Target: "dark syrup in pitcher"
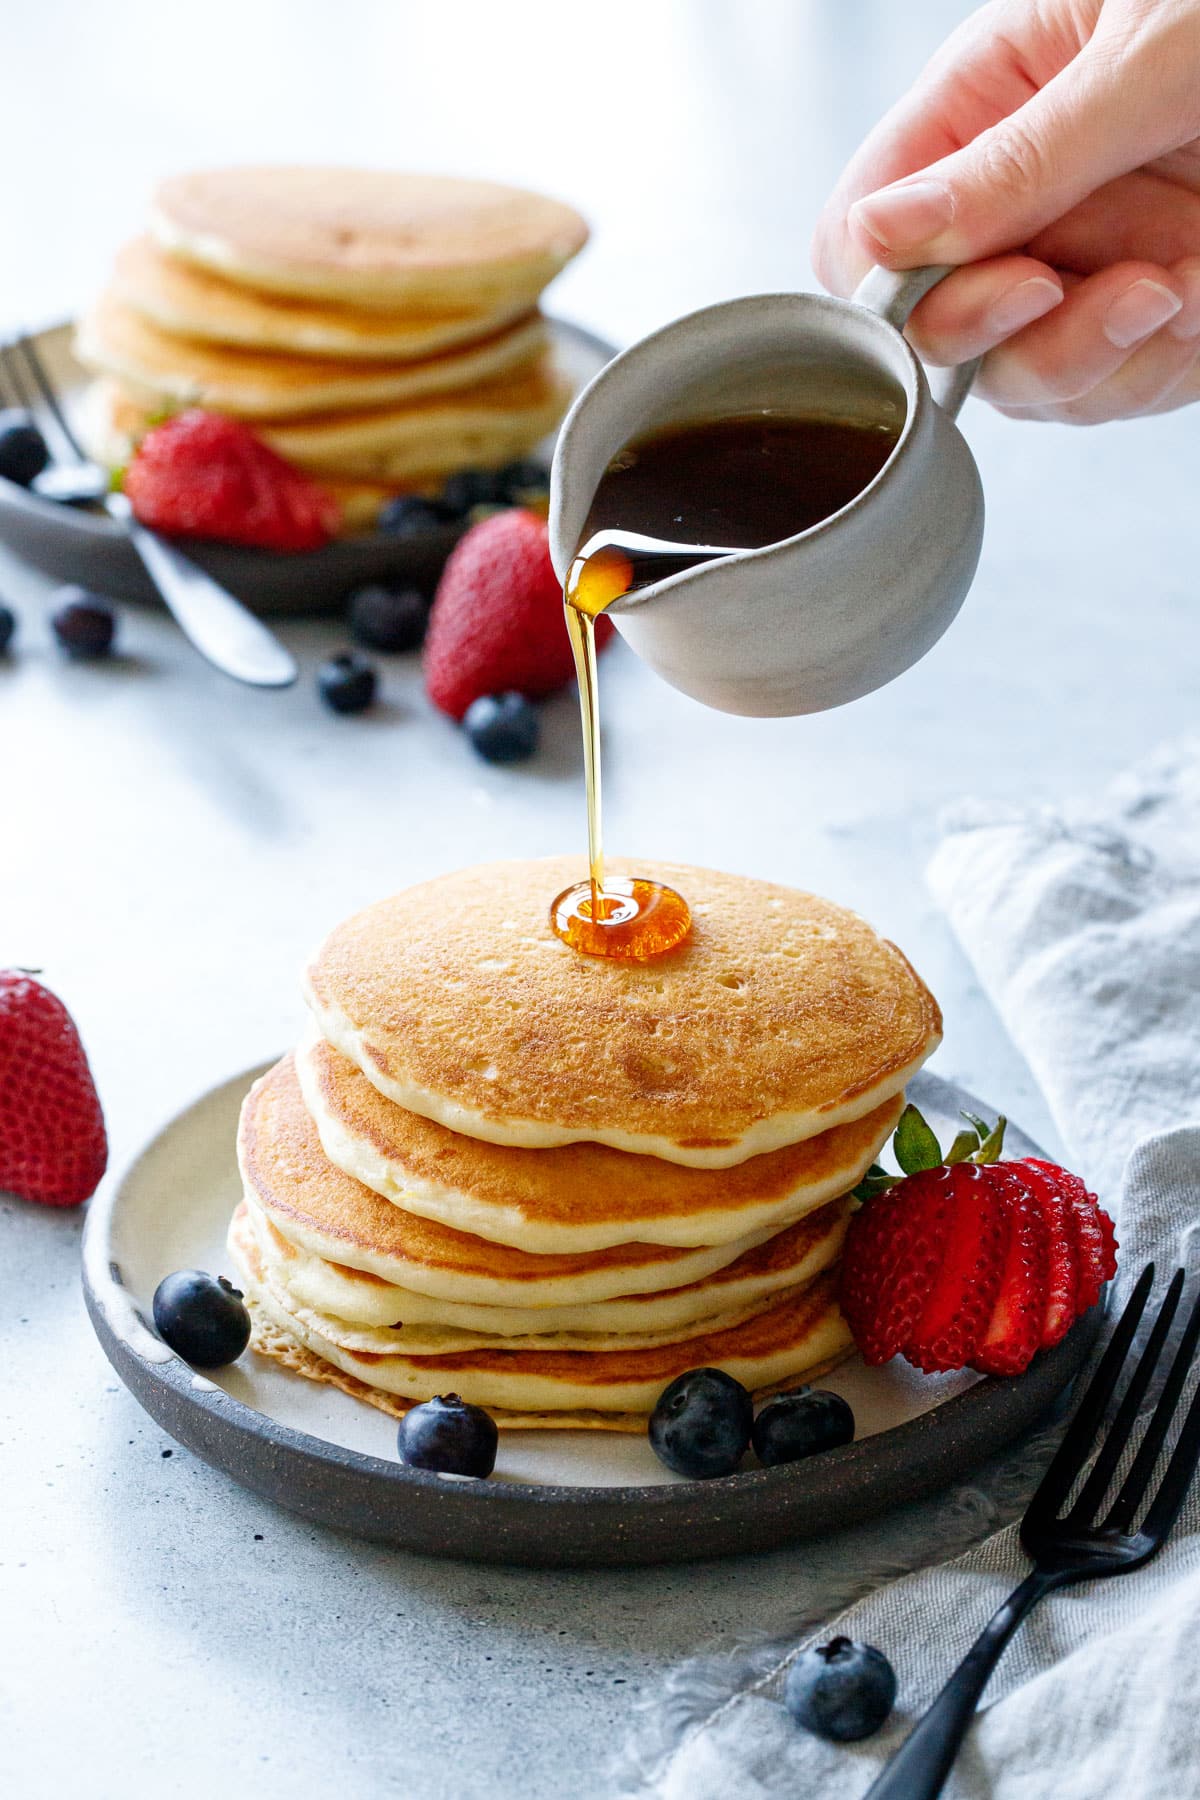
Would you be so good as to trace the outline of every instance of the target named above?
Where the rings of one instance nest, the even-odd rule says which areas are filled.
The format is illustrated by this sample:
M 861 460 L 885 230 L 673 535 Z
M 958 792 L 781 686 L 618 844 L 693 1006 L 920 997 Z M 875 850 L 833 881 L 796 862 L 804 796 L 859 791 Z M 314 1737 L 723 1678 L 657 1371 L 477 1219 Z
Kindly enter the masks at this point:
M 583 953 L 637 961 L 650 960 L 683 942 L 692 927 L 688 904 L 675 890 L 644 878 L 605 878 L 601 834 L 601 784 L 595 622 L 617 598 L 726 552 L 762 547 L 802 532 L 843 508 L 875 478 L 896 444 L 899 425 L 867 420 L 756 414 L 672 427 L 629 444 L 609 464 L 594 497 L 564 589 L 565 614 L 577 670 L 583 728 L 588 817 L 589 879 L 559 894 L 550 910 L 553 929 L 562 940 Z

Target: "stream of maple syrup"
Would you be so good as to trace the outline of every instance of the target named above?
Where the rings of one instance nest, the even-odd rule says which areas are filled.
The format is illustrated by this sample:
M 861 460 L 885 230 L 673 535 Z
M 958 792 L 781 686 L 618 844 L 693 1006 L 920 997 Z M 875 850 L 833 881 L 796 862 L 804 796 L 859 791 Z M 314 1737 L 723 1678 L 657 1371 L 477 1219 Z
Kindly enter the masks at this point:
M 580 544 L 564 584 L 564 612 L 577 672 L 582 721 L 588 825 L 589 877 L 554 898 L 550 922 L 558 937 L 582 954 L 648 962 L 683 943 L 692 927 L 686 898 L 669 887 L 644 877 L 605 877 L 603 854 L 600 734 L 597 677 L 596 622 L 618 598 L 715 557 L 780 541 L 828 517 L 855 497 L 876 476 L 895 444 L 898 426 L 867 421 L 758 414 L 671 428 L 630 445 L 612 461 L 594 498 Z
M 655 573 L 645 571 L 646 553 L 638 555 L 613 532 L 587 542 L 570 567 L 564 591 L 564 612 L 576 667 L 582 720 L 588 828 L 589 878 L 557 895 L 550 912 L 553 929 L 563 941 L 582 953 L 634 961 L 649 961 L 682 943 L 691 930 L 691 915 L 686 900 L 674 889 L 645 877 L 606 877 L 603 858 L 600 732 L 597 674 L 596 621 L 613 601 L 638 586 L 672 571 L 663 566 L 667 560 L 682 568 L 707 558 L 708 552 L 694 552 L 682 559 L 651 552 Z

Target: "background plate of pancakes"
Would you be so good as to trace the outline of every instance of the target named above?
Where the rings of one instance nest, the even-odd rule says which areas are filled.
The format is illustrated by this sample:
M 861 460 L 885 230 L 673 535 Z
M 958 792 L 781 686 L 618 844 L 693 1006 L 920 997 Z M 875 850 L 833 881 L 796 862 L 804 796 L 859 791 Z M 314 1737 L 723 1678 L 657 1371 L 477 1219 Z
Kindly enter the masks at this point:
M 144 233 L 118 250 L 107 287 L 75 325 L 47 330 L 34 339 L 78 435 L 96 461 L 119 468 L 144 430 L 171 410 L 197 405 L 236 417 L 327 489 L 342 508 L 347 533 L 318 552 L 290 557 L 209 542 L 185 546 L 218 580 L 263 612 L 314 612 L 339 605 L 353 586 L 382 576 L 411 581 L 428 592 L 462 524 L 391 538 L 373 527 L 381 506 L 397 492 L 437 493 L 449 473 L 468 468 L 494 469 L 531 455 L 548 464 L 554 431 L 570 400 L 614 353 L 600 338 L 541 312 L 542 290 L 586 241 L 587 225 L 572 208 L 541 195 L 492 183 L 385 171 L 270 167 L 205 171 L 168 179 L 155 194 Z M 152 601 L 155 593 L 119 527 L 98 511 L 74 510 L 0 479 L 0 537 L 55 577 L 82 581 L 120 597 Z
M 554 1565 L 656 1562 L 760 1550 L 844 1526 L 953 1481 L 1035 1420 L 1075 1375 L 1096 1336 L 1099 1308 L 1016 1380 L 920 1376 L 900 1360 L 871 1371 L 860 1363 L 836 1306 L 836 1263 L 851 1189 L 890 1132 L 907 1092 L 946 1142 L 962 1109 L 986 1115 L 988 1105 L 919 1069 L 942 1030 L 935 1002 L 901 953 L 851 913 L 801 891 L 674 864 L 651 868 L 687 891 L 702 926 L 686 948 L 657 965 L 614 965 L 570 957 L 548 931 L 544 900 L 575 868 L 571 858 L 460 870 L 374 904 L 330 932 L 304 976 L 312 1022 L 293 1053 L 210 1092 L 166 1127 L 90 1212 L 83 1249 L 86 1303 L 108 1357 L 147 1410 L 180 1440 L 254 1490 L 325 1524 L 420 1551 L 485 1560 Z M 856 1442 L 801 1462 L 704 1483 L 678 1480 L 653 1457 L 644 1424 L 658 1394 L 683 1369 L 718 1361 L 761 1394 L 807 1381 L 841 1391 L 856 1411 Z M 250 1351 L 215 1378 L 191 1372 L 148 1328 L 152 1294 L 165 1273 L 184 1266 L 231 1273 L 246 1291 L 256 1326 Z M 451 1390 L 488 1407 L 502 1426 L 497 1473 L 485 1483 L 446 1479 L 397 1461 L 394 1417 L 413 1401 Z M 1010 1123 L 1007 1153 L 1037 1153 Z

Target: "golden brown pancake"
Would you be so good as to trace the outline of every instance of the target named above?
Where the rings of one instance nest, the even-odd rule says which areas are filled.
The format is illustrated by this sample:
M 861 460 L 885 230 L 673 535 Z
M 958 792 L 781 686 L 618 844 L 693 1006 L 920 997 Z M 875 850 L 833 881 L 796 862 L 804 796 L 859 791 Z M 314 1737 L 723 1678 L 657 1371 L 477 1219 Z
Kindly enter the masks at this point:
M 267 1312 L 251 1290 L 244 1295 L 252 1323 L 250 1349 L 312 1382 L 328 1385 L 392 1417 L 401 1419 L 416 1402 L 373 1387 L 311 1350 Z M 641 1415 L 592 1412 L 581 1410 L 522 1414 L 491 1407 L 491 1415 L 500 1429 L 606 1430 L 628 1434 L 643 1433 L 647 1422 Z
M 937 1003 L 900 951 L 857 916 L 819 897 L 775 884 L 652 860 L 612 861 L 613 874 L 645 874 L 680 889 L 692 906 L 693 932 L 681 948 L 644 965 L 578 955 L 554 936 L 548 917 L 554 895 L 585 874 L 581 859 L 562 857 L 538 862 L 508 862 L 463 870 L 406 890 L 359 913 L 332 931 L 306 971 L 308 998 L 322 1034 L 395 1103 L 469 1137 L 530 1150 L 587 1140 L 700 1168 L 726 1168 L 862 1118 L 900 1091 L 941 1040 Z
M 438 485 L 446 473 L 466 467 L 495 468 L 529 452 L 558 425 L 572 397 L 573 387 L 550 351 L 531 367 L 465 390 L 435 394 L 417 403 L 265 423 L 258 432 L 278 453 L 310 473 L 417 486 L 433 481 Z
M 357 1352 L 344 1349 L 294 1313 L 269 1280 L 245 1214 L 237 1214 L 230 1230 L 230 1248 L 249 1298 L 279 1332 L 368 1387 L 414 1402 L 452 1391 L 472 1403 L 517 1415 L 591 1413 L 648 1416 L 663 1389 L 680 1373 L 697 1366 L 721 1367 L 754 1391 L 797 1379 L 848 1354 L 853 1342 L 836 1303 L 836 1279 L 831 1272 L 738 1325 L 674 1344 L 606 1352 L 481 1349 L 424 1357 Z M 270 1354 L 269 1339 L 258 1345 Z
M 285 458 L 320 479 L 405 489 L 439 488 L 447 473 L 465 467 L 494 468 L 528 453 L 557 425 L 570 400 L 573 389 L 550 353 L 530 370 L 460 392 L 435 395 L 417 403 L 283 420 L 254 420 L 255 433 Z M 163 414 L 135 398 L 119 383 L 103 380 L 93 383 L 84 397 L 81 424 L 88 451 L 108 466 L 122 466 L 142 436 Z
M 290 1242 L 325 1261 L 361 1271 L 442 1306 L 457 1302 L 499 1309 L 575 1308 L 646 1293 L 680 1292 L 729 1268 L 732 1279 L 765 1277 L 807 1255 L 832 1223 L 825 1207 L 770 1241 L 775 1247 L 759 1258 L 771 1231 L 697 1250 L 631 1241 L 600 1250 L 540 1255 L 483 1239 L 411 1213 L 381 1197 L 328 1162 L 300 1093 L 291 1057 L 286 1057 L 253 1086 L 242 1107 L 237 1154 L 247 1196 Z M 643 1161 L 588 1145 L 570 1149 L 593 1150 L 615 1169 L 632 1162 L 635 1174 Z M 659 1170 L 678 1181 L 697 1180 L 697 1174 L 648 1161 L 651 1178 Z M 498 1153 L 509 1163 L 518 1155 L 529 1161 L 560 1153 Z M 490 1145 L 466 1146 L 479 1154 L 497 1154 Z M 739 1272 L 739 1260 L 748 1254 L 756 1259 Z
M 514 290 L 507 304 L 489 309 L 473 306 L 447 310 L 388 312 L 273 295 L 235 284 L 163 252 L 150 237 L 141 237 L 123 246 L 115 261 L 110 290 L 119 301 L 163 332 L 174 336 L 255 350 L 347 360 L 377 359 L 389 362 L 423 360 L 457 346 L 488 339 L 536 308 L 538 289 Z
M 625 1302 L 626 1318 L 619 1326 L 593 1319 L 588 1308 L 575 1309 L 566 1322 L 559 1312 L 508 1314 L 499 1309 L 441 1305 L 414 1296 L 414 1306 L 403 1288 L 384 1288 L 374 1277 L 313 1258 L 290 1242 L 251 1201 L 244 1199 L 231 1228 L 237 1232 L 248 1224 L 262 1260 L 266 1283 L 293 1317 L 347 1350 L 424 1356 L 477 1348 L 562 1349 L 595 1352 L 658 1346 L 730 1328 L 807 1284 L 836 1260 L 846 1217 L 818 1245 L 814 1256 L 801 1259 L 806 1271 L 799 1279 L 781 1279 L 772 1288 L 749 1282 L 721 1282 L 718 1276 L 681 1295 L 703 1311 L 678 1317 L 670 1304 L 681 1296 L 642 1295 Z
M 296 1053 L 295 1066 L 304 1100 L 330 1162 L 402 1209 L 483 1238 L 536 1254 L 595 1250 L 632 1241 L 687 1246 L 727 1243 L 779 1228 L 855 1188 L 894 1129 L 902 1108 L 902 1095 L 885 1100 L 872 1113 L 804 1141 L 724 1169 L 694 1168 L 584 1140 L 543 1150 L 520 1149 L 462 1135 L 386 1099 L 355 1064 L 318 1037 L 310 1036 Z
M 550 340 L 541 315 L 529 314 L 490 337 L 418 361 L 338 360 L 235 347 L 172 335 L 109 293 L 80 323 L 74 350 L 87 368 L 117 380 L 128 394 L 153 408 L 199 405 L 247 420 L 301 418 L 381 407 L 411 406 L 428 397 L 456 391 L 467 395 L 494 382 L 532 373 L 542 364 Z
M 76 418 L 77 427 L 90 455 L 107 467 L 123 468 L 143 435 L 161 416 L 124 394 L 117 383 L 97 379 L 88 386 Z M 449 464 L 441 469 L 420 468 L 403 480 L 373 480 L 341 476 L 325 471 L 319 473 L 320 484 L 337 504 L 341 514 L 341 529 L 348 532 L 372 527 L 385 503 L 399 494 L 417 493 L 437 496 L 451 468 Z M 260 424 L 257 435 L 266 436 Z M 533 439 L 524 448 L 533 448 Z
M 571 207 L 532 192 L 488 182 L 377 170 L 266 166 L 201 171 L 172 177 L 159 186 L 152 205 L 152 232 L 166 250 L 234 281 L 268 291 L 384 308 L 496 304 L 513 292 L 539 291 L 584 244 L 588 227 Z
M 838 1258 L 852 1207 L 848 1200 L 831 1203 L 710 1275 L 688 1286 L 573 1306 L 510 1307 L 432 1298 L 311 1253 L 286 1236 L 248 1195 L 244 1202 L 263 1255 L 294 1302 L 350 1324 L 389 1329 L 435 1326 L 469 1333 L 480 1343 L 522 1339 L 587 1340 L 591 1348 L 609 1347 L 600 1338 L 621 1342 L 631 1339 L 668 1341 L 710 1328 L 715 1319 L 731 1323 L 769 1305 L 775 1297 L 814 1278 Z M 405 1346 L 416 1347 L 406 1334 Z

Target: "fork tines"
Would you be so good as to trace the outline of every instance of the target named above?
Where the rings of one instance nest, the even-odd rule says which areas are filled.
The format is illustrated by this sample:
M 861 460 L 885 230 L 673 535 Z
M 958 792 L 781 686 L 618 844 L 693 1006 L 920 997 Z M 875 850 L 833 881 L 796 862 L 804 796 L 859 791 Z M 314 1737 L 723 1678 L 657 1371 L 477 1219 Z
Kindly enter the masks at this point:
M 33 339 L 23 334 L 14 340 L 0 343 L 0 400 L 4 399 L 6 392 L 14 396 L 11 404 L 36 413 L 40 404 L 50 416 L 68 456 L 82 463 L 87 458 L 62 407 L 41 355 Z
M 1143 1270 L 1077 1412 L 1025 1515 L 1021 1532 L 1032 1555 L 1037 1539 L 1090 1537 L 1115 1542 L 1118 1538 L 1143 1561 L 1162 1544 L 1176 1520 L 1200 1456 L 1200 1388 L 1193 1398 L 1173 1452 L 1139 1532 L 1127 1536 L 1144 1499 L 1173 1420 L 1200 1341 L 1200 1297 L 1193 1303 L 1160 1395 L 1128 1472 L 1107 1513 L 1097 1521 L 1097 1514 L 1121 1462 L 1131 1444 L 1144 1401 L 1172 1327 L 1184 1287 L 1185 1271 L 1177 1270 L 1166 1291 L 1119 1406 L 1078 1495 L 1064 1519 L 1058 1516 L 1080 1474 L 1122 1375 L 1154 1284 L 1154 1264 Z

